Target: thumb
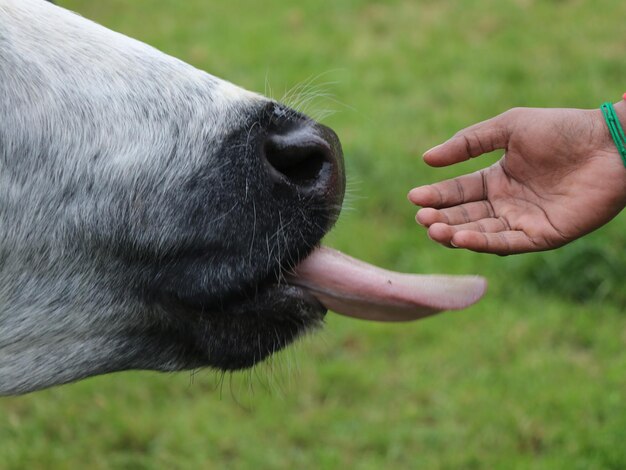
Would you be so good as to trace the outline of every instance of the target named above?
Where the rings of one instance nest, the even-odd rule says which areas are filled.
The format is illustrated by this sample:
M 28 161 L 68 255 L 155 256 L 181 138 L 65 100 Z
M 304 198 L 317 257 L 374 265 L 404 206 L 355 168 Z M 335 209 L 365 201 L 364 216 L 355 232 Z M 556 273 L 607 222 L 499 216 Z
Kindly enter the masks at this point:
M 498 149 L 505 149 L 508 145 L 510 135 L 512 110 L 485 121 L 479 123 L 458 132 L 447 141 L 425 152 L 423 158 L 428 165 L 437 167 L 446 166 L 464 161 L 492 151 Z

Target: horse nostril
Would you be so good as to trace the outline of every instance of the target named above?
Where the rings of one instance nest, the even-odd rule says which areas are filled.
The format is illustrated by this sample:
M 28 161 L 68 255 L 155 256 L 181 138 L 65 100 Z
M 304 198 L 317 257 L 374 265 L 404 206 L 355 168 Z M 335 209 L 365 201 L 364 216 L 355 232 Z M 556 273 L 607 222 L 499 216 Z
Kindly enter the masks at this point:
M 313 145 L 280 147 L 270 140 L 266 146 L 266 157 L 269 164 L 290 182 L 299 186 L 308 186 L 314 183 L 324 166 L 329 164 L 323 150 Z
M 313 127 L 306 126 L 299 128 L 293 129 L 285 133 L 269 135 L 266 141 L 264 150 L 265 158 L 270 167 L 270 173 L 275 182 L 295 186 L 299 192 L 309 192 L 313 191 L 326 192 L 336 173 L 337 157 L 331 144 L 315 132 Z

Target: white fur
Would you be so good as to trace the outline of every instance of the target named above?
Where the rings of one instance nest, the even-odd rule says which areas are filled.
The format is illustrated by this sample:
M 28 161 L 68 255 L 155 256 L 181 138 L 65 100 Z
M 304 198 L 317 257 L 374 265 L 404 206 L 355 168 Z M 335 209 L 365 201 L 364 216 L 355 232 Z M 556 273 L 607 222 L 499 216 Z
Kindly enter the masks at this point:
M 148 233 L 128 210 L 144 203 L 166 208 L 180 183 L 219 156 L 203 149 L 216 147 L 229 132 L 241 125 L 241 111 L 259 105 L 265 99 L 210 75 L 142 43 L 109 30 L 75 14 L 41 0 L 0 0 L 0 394 L 19 393 L 111 370 L 148 366 L 151 360 L 132 351 L 134 342 L 147 341 L 128 334 L 129 324 L 159 322 L 159 309 L 147 315 L 147 308 L 133 298 L 121 276 L 126 268 L 110 255 L 86 248 L 115 240 L 127 224 L 131 244 L 154 247 L 154 251 L 171 249 L 179 235 L 163 213 L 162 231 Z M 160 362 L 155 368 L 168 369 L 178 367 L 175 346 L 153 344 L 144 352 Z M 162 215 L 149 213 L 144 217 L 156 220 Z
M 0 0 L 0 395 L 23 393 L 104 373 L 129 369 L 178 370 L 209 366 L 229 370 L 251 366 L 284 346 L 321 321 L 324 311 L 299 288 L 278 282 L 283 273 L 309 253 L 336 220 L 345 184 L 340 145 L 335 134 L 293 110 L 225 82 L 139 42 L 120 35 L 43 0 Z M 325 181 L 312 192 L 270 170 L 269 138 L 302 132 L 325 142 L 310 158 L 325 158 Z

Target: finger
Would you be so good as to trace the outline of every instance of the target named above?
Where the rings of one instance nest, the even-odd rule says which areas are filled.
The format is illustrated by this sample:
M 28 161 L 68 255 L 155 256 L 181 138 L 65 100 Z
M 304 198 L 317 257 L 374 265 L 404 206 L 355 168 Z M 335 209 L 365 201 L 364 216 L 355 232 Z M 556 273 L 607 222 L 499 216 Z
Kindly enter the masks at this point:
M 442 223 L 436 223 L 430 226 L 428 232 L 429 237 L 435 241 L 448 245 L 452 245 L 452 240 L 455 234 L 462 231 L 469 231 L 489 233 L 495 233 L 509 230 L 510 228 L 504 220 L 499 218 L 487 218 L 464 224 L 456 225 L 450 225 Z
M 479 123 L 460 131 L 447 141 L 427 151 L 424 155 L 424 159 L 427 164 L 437 167 L 450 165 L 470 159 L 497 149 L 503 149 L 507 147 L 510 135 L 510 124 L 512 111 L 508 111 L 493 118 Z
M 470 202 L 486 199 L 487 191 L 485 175 L 485 170 L 480 171 L 430 185 L 423 186 L 412 189 L 408 195 L 408 199 L 415 204 L 424 207 L 444 208 Z
M 536 251 L 541 251 L 547 249 L 534 243 L 523 231 L 505 231 L 494 233 L 487 233 L 472 231 L 457 231 L 450 241 L 450 245 L 457 248 L 462 248 L 477 252 L 505 255 L 524 253 Z
M 417 222 L 424 226 L 428 227 L 435 223 L 441 222 L 450 225 L 455 225 L 464 224 L 482 219 L 493 218 L 495 214 L 491 204 L 485 200 L 473 202 L 438 210 L 431 208 L 423 208 L 418 211 L 416 217 Z

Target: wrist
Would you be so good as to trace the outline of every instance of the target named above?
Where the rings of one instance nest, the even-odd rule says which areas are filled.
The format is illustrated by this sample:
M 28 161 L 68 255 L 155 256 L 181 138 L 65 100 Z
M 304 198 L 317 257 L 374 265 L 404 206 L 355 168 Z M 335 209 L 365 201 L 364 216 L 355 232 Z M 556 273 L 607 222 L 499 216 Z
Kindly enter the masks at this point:
M 618 118 L 622 126 L 622 127 L 626 129 L 626 100 L 623 99 L 613 105 Z
M 592 111 L 593 128 L 594 130 L 593 134 L 595 143 L 595 148 L 601 151 L 613 154 L 619 159 L 621 160 L 621 156 L 617 148 L 616 142 L 611 134 L 607 121 L 600 109 L 597 109 Z M 623 128 L 626 128 L 626 100 L 621 100 L 613 105 L 616 116 Z
M 604 136 L 606 141 L 604 150 L 608 153 L 607 157 L 611 159 L 620 168 L 616 168 L 614 174 L 621 191 L 622 206 L 626 205 L 626 161 L 618 149 L 615 138 L 609 130 L 609 126 L 602 112 Z M 615 116 L 623 129 L 626 129 L 626 92 L 623 99 L 613 105 Z

